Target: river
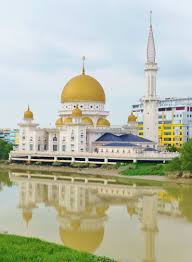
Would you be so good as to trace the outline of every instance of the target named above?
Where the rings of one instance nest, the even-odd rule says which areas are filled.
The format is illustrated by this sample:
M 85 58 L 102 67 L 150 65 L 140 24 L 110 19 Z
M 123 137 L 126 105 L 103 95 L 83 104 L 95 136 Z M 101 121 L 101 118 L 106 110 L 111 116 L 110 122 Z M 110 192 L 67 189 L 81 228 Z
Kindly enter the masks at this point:
M 73 179 L 69 176 L 64 179 L 61 177 L 56 177 L 52 175 L 46 177 L 39 173 L 23 173 L 0 170 L 0 231 L 4 230 L 10 233 L 26 236 L 30 236 L 57 243 L 76 249 L 93 253 L 95 254 L 114 258 L 120 261 L 133 262 L 191 262 L 192 252 L 191 246 L 192 240 L 192 186 L 188 185 L 178 185 L 171 183 L 162 183 L 152 186 L 150 182 L 140 183 L 140 181 L 128 184 L 119 184 L 113 181 L 101 180 L 89 181 L 83 174 L 80 179 L 73 174 Z

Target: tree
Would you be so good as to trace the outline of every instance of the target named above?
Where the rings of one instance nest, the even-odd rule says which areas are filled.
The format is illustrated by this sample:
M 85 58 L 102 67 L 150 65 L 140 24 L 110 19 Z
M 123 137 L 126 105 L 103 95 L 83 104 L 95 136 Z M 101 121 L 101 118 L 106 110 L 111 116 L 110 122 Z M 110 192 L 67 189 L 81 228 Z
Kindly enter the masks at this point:
M 175 157 L 172 161 L 171 160 L 167 166 L 167 171 L 178 171 L 182 172 L 184 171 L 188 171 L 192 172 L 192 139 L 189 139 L 183 146 L 180 151 L 180 156 L 176 158 Z
M 167 164 L 166 169 L 168 171 L 182 171 L 182 163 L 181 158 L 177 157 L 173 159 L 171 160 L 173 161 L 171 161 Z
M 13 149 L 13 146 L 5 141 L 0 139 L 0 160 L 7 160 L 9 156 L 9 152 Z
M 179 151 L 177 147 L 173 145 L 171 146 L 167 146 L 166 150 L 169 152 L 175 152 Z
M 181 157 L 180 157 L 182 165 L 182 169 L 185 170 L 192 171 L 192 139 L 190 139 L 185 143 L 184 144 L 181 150 Z

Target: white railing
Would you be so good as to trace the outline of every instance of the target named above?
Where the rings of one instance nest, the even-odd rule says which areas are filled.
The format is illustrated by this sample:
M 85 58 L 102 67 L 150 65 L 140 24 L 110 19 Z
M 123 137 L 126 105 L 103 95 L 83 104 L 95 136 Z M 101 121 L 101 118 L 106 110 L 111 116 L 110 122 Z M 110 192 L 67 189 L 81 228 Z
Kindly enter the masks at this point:
M 26 156 L 31 156 L 58 157 L 84 157 L 89 158 L 93 157 L 100 158 L 123 158 L 128 159 L 126 158 L 134 159 L 132 158 L 138 159 L 136 158 L 143 159 L 171 159 L 179 156 L 179 153 L 175 152 L 148 152 L 134 153 L 136 152 L 130 153 L 114 153 L 98 152 L 100 153 L 93 152 L 95 153 L 87 152 L 77 152 L 79 153 L 73 152 L 62 152 L 42 151 L 38 152 L 28 151 L 13 151 L 10 153 L 11 157 Z

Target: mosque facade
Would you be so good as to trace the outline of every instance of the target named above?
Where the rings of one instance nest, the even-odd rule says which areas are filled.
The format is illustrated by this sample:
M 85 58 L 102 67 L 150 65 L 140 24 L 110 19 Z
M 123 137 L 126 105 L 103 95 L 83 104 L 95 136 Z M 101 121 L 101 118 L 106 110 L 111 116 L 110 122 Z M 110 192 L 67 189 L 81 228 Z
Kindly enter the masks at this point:
M 108 162 L 108 157 L 114 157 L 114 162 L 120 158 L 126 161 L 128 158 L 136 161 L 137 156 L 147 159 L 154 158 L 164 160 L 174 158 L 171 154 L 167 155 L 163 154 L 157 150 L 158 117 L 158 100 L 156 94 L 156 79 L 157 65 L 155 61 L 155 48 L 152 27 L 150 23 L 147 51 L 147 61 L 145 65 L 145 69 L 147 84 L 147 94 L 143 97 L 144 109 L 144 138 L 138 136 L 138 127 L 136 121 L 137 119 L 133 112 L 128 116 L 127 123 L 122 126 L 112 126 L 108 118 L 110 113 L 105 108 L 106 98 L 104 90 L 100 83 L 90 75 L 86 74 L 83 57 L 82 73 L 69 80 L 61 92 L 61 106 L 58 114 L 58 118 L 55 123 L 55 128 L 40 128 L 38 123 L 36 123 L 33 113 L 29 107 L 24 113 L 23 120 L 19 125 L 20 129 L 19 136 L 19 146 L 16 151 L 12 151 L 10 155 L 10 160 L 33 160 L 40 159 L 46 161 L 46 159 L 55 161 L 59 160 L 68 161 L 63 156 L 74 154 L 81 156 L 87 156 L 80 161 L 91 162 L 86 157 L 98 155 L 103 157 L 100 162 Z M 76 160 L 71 157 L 71 161 Z

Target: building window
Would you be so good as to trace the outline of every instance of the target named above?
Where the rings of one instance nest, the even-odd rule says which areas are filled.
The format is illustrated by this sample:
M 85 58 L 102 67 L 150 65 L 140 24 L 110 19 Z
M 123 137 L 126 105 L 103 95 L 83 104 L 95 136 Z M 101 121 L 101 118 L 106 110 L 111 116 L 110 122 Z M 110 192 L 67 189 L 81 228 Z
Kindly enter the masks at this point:
M 53 151 L 57 151 L 57 145 L 53 145 Z
M 164 141 L 171 141 L 171 138 L 164 138 Z
M 53 138 L 54 143 L 55 142 L 57 141 L 57 137 L 55 135 Z
M 38 144 L 38 151 L 40 151 L 40 144 Z
M 33 144 L 30 144 L 30 151 L 33 151 Z
M 45 143 L 44 148 L 44 150 L 47 150 L 47 145 Z
M 62 151 L 66 151 L 66 145 L 62 145 Z
M 164 135 L 171 135 L 171 132 L 164 132 Z

